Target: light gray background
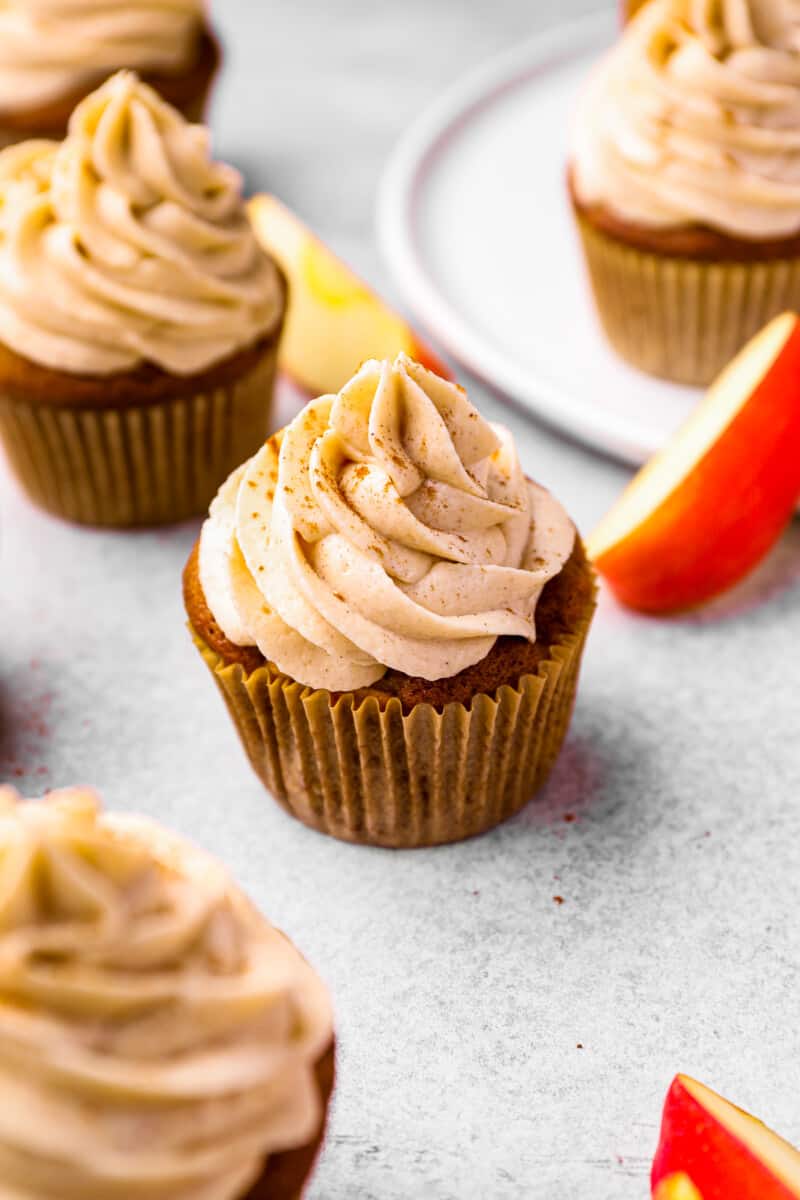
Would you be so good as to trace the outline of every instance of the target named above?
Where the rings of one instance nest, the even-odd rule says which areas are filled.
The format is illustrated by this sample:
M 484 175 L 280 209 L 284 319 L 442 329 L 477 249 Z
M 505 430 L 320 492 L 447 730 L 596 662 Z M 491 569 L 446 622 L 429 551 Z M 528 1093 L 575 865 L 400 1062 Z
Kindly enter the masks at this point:
M 341 846 L 295 825 L 272 804 L 248 770 L 227 717 L 183 626 L 178 574 L 197 532 L 196 523 L 163 532 L 112 535 L 72 528 L 32 511 L 3 471 L 0 475 L 3 619 L 1 774 L 31 792 L 84 780 L 102 789 L 112 806 L 146 809 L 222 854 L 271 917 L 296 940 L 331 985 L 338 1014 L 339 1082 L 326 1151 L 310 1194 L 313 1200 L 536 1198 L 543 1200 L 632 1200 L 645 1197 L 664 1093 L 677 1070 L 696 1073 L 800 1142 L 800 1037 L 798 1033 L 798 954 L 800 766 L 797 687 L 800 632 L 800 528 L 796 525 L 762 571 L 739 592 L 699 616 L 663 623 L 627 615 L 604 594 L 589 651 L 572 736 L 547 792 L 511 825 L 468 845 L 404 856 Z M 382 163 L 399 131 L 441 87 L 483 57 L 588 4 L 519 0 L 377 3 L 373 0 L 228 0 L 217 7 L 230 52 L 215 111 L 218 150 L 245 168 L 251 187 L 270 187 L 307 218 L 384 291 L 391 291 L 373 250 L 372 206 Z M 557 492 L 588 531 L 624 483 L 627 472 L 553 436 L 472 386 L 487 415 L 512 424 L 527 468 Z

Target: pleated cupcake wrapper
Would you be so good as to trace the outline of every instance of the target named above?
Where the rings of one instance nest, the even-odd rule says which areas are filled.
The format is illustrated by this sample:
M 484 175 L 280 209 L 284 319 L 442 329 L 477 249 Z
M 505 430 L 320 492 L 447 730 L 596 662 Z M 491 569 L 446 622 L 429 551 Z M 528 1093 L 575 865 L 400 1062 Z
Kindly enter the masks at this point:
M 696 386 L 707 386 L 753 336 L 783 311 L 800 309 L 800 259 L 753 262 L 708 262 L 646 253 L 625 245 L 594 228 L 584 217 L 578 219 L 598 310 L 608 338 L 619 354 L 642 371 L 676 382 Z
M 267 436 L 278 349 L 272 346 L 253 370 L 227 386 L 156 404 L 89 409 L 29 402 L 18 396 L 0 395 L 0 433 L 9 462 L 26 492 L 37 505 L 61 517 L 89 525 L 127 527 L 162 524 L 205 513 L 220 484 L 234 468 L 251 456 Z
M 581 658 L 592 617 L 590 612 L 575 632 L 550 648 L 549 658 L 541 663 L 536 674 L 523 677 L 517 688 L 502 686 L 495 696 L 477 695 L 468 706 L 450 702 L 441 712 L 423 702 L 406 714 L 395 697 L 382 708 L 373 696 L 356 705 L 351 695 L 332 703 L 330 695 L 292 682 L 267 665 L 247 676 L 240 664 L 228 664 L 192 630 L 193 637 L 223 696 L 254 770 L 287 812 L 317 830 L 346 841 L 397 848 L 412 848 L 458 841 L 482 833 L 517 813 L 545 781 L 564 741 L 572 713 Z

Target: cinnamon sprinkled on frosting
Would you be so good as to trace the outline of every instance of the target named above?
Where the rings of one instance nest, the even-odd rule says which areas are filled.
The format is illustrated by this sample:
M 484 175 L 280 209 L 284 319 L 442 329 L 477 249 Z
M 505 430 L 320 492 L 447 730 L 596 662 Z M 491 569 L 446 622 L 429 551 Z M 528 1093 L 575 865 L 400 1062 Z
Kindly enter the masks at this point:
M 208 605 L 225 636 L 239 646 L 254 645 L 286 675 L 309 686 L 343 692 L 371 685 L 391 669 L 429 680 L 448 678 L 484 659 L 502 634 L 535 640 L 535 607 L 545 584 L 559 572 L 574 548 L 575 530 L 565 513 L 547 492 L 525 480 L 509 432 L 482 419 L 460 389 L 402 355 L 393 362 L 368 361 L 340 393 L 311 402 L 285 431 L 230 477 L 213 503 L 200 545 L 200 578 Z

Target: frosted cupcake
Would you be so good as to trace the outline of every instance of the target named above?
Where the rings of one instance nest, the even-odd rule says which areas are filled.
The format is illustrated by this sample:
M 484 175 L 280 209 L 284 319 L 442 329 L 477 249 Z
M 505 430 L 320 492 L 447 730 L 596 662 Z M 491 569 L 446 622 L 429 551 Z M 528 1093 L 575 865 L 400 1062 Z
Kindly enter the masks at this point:
M 134 69 L 189 120 L 200 122 L 219 63 L 220 51 L 207 19 L 205 0 L 5 0 L 0 7 L 0 146 L 32 138 L 63 139 L 72 110 L 110 75 L 123 68 Z
M 205 853 L 145 819 L 102 814 L 92 794 L 77 790 L 53 794 L 44 802 L 22 802 L 10 789 L 0 789 L 0 1068 L 4 1100 L 0 1110 L 0 1173 L 4 1194 L 19 1200 L 241 1200 L 296 1200 L 319 1147 L 333 1075 L 331 1008 L 325 988 L 293 946 L 260 916 L 219 865 Z
M 317 399 L 234 474 L 220 490 L 184 575 L 185 600 L 194 638 L 227 702 L 252 764 L 270 791 L 292 814 L 316 829 L 349 840 L 403 848 L 452 841 L 482 832 L 519 810 L 545 780 L 563 742 L 572 709 L 581 655 L 594 608 L 594 578 L 571 520 L 553 496 L 524 477 L 509 433 L 484 421 L 461 390 L 402 355 L 394 362 L 368 362 L 339 395 Z
M 221 480 L 266 437 L 279 341 L 285 308 L 285 283 L 278 268 L 257 243 L 242 202 L 240 177 L 233 169 L 210 159 L 207 130 L 188 123 L 131 72 L 112 79 L 77 108 L 64 143 L 26 142 L 0 153 L 0 432 L 13 468 L 33 500 L 52 512 L 81 522 L 122 526 L 175 520 L 204 511 Z
M 577 117 L 570 176 L 571 190 L 601 319 L 612 344 L 626 359 L 647 372 L 682 383 L 708 384 L 748 340 L 776 314 L 800 307 L 800 12 L 793 0 L 726 0 L 714 5 L 698 0 L 649 0 L 597 71 L 583 97 Z

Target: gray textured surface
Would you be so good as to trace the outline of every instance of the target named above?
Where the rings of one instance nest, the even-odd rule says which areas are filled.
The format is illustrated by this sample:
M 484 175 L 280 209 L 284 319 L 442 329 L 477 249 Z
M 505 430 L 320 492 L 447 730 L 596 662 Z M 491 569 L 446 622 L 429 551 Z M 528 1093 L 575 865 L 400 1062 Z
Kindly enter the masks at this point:
M 109 535 L 69 528 L 30 509 L 3 473 L 0 477 L 3 625 L 0 773 L 29 791 L 79 781 L 94 782 L 113 805 L 151 811 L 221 853 L 274 920 L 290 933 L 328 980 L 335 995 L 340 1039 L 339 1085 L 327 1147 L 311 1200 L 538 1198 L 542 1200 L 632 1200 L 644 1197 L 664 1091 L 678 1068 L 702 1076 L 800 1141 L 800 1065 L 798 943 L 800 792 L 797 649 L 800 638 L 800 529 L 796 526 L 757 577 L 725 603 L 695 619 L 663 624 L 626 615 L 604 595 L 592 640 L 571 739 L 546 794 L 514 823 L 470 845 L 402 856 L 338 846 L 293 824 L 269 801 L 247 769 L 226 715 L 184 631 L 178 576 L 197 526 L 155 533 Z M 218 147 L 247 170 L 252 187 L 270 184 L 387 290 L 372 248 L 371 205 L 383 158 L 401 127 L 441 86 L 465 67 L 577 4 L 412 0 L 399 4 L 231 0 L 218 8 L 230 42 L 228 72 L 217 105 Z M 474 388 L 487 413 L 514 426 L 526 466 L 564 499 L 584 529 L 591 527 L 626 478 L 623 470 L 571 447 Z

